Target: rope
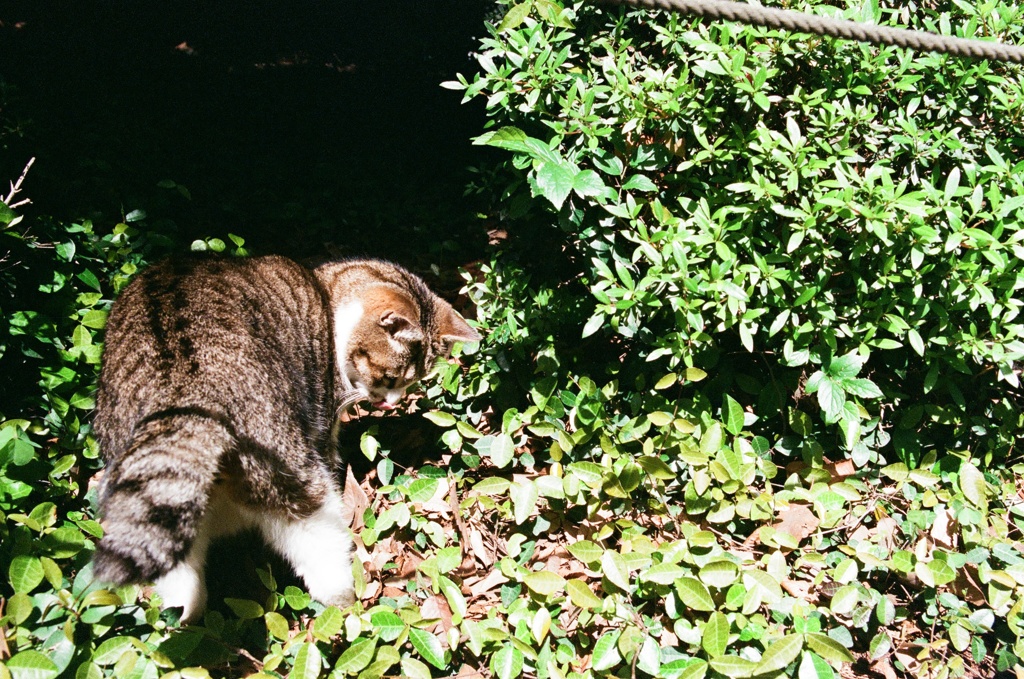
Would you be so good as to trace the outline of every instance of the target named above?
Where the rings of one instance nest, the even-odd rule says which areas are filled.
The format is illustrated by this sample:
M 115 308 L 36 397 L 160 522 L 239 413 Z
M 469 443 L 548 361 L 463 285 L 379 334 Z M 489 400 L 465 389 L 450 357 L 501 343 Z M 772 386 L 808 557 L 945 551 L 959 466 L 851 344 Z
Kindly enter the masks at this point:
M 932 33 L 833 19 L 805 13 L 725 0 L 602 0 L 610 4 L 628 5 L 679 12 L 767 27 L 866 42 L 890 45 L 922 51 L 944 53 L 960 56 L 1017 63 L 1024 63 L 1024 48 L 1008 44 L 947 36 Z

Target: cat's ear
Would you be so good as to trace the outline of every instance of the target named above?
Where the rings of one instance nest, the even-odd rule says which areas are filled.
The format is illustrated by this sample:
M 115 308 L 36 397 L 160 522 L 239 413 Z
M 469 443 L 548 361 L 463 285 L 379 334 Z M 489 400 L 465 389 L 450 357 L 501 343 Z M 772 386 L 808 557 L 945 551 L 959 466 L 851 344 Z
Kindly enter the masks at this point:
M 464 318 L 449 305 L 445 302 L 440 320 L 438 332 L 439 336 L 448 343 L 457 342 L 479 342 L 482 338 L 478 331 L 468 325 Z
M 381 315 L 379 319 L 379 325 L 383 328 L 393 337 L 400 339 L 412 339 L 416 336 L 420 335 L 418 324 L 414 323 L 407 315 L 407 312 L 395 309 L 387 309 Z

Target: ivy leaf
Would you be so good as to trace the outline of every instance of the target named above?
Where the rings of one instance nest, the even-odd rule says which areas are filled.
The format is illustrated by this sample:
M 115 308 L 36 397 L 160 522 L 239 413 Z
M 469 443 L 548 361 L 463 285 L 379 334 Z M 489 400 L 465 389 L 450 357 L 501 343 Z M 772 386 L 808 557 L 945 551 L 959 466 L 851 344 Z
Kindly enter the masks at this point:
M 298 648 L 292 670 L 289 674 L 289 679 L 318 679 L 321 673 L 323 661 L 321 652 L 315 643 L 303 642 Z
M 770 642 L 766 647 L 761 659 L 754 671 L 755 674 L 766 674 L 784 669 L 799 656 L 804 644 L 804 637 L 800 634 L 791 634 Z
M 807 647 L 826 660 L 832 662 L 853 662 L 854 658 L 848 650 L 838 642 L 825 634 L 819 633 L 809 633 L 805 635 L 805 642 Z
M 757 665 L 755 662 L 733 655 L 714 658 L 709 663 L 712 669 L 728 677 L 737 678 L 748 677 L 752 675 Z
M 565 587 L 571 602 L 578 607 L 588 609 L 598 608 L 602 606 L 603 602 L 590 588 L 585 581 L 578 579 L 572 579 L 567 582 Z
M 418 503 L 422 503 L 426 502 L 432 498 L 437 490 L 439 483 L 438 479 L 434 478 L 421 478 L 412 482 L 408 489 L 408 496 L 410 501 Z
M 539 492 L 535 483 L 529 479 L 524 479 L 512 483 L 509 492 L 512 501 L 514 518 L 517 525 L 521 525 L 527 521 L 533 514 L 536 508 L 536 504 L 539 498 Z
M 722 410 L 725 424 L 727 431 L 735 436 L 739 435 L 742 431 L 744 424 L 744 412 L 742 407 L 737 401 L 727 394 L 724 397 L 724 401 Z
M 491 661 L 491 670 L 498 679 L 519 679 L 522 673 L 525 659 L 523 653 L 517 648 L 510 644 L 505 644 L 499 651 L 492 656 Z
M 452 415 L 448 413 L 440 411 L 431 411 L 423 413 L 424 418 L 438 426 L 445 428 L 453 426 L 457 423 L 457 419 Z
M 701 646 L 710 657 L 717 658 L 723 655 L 728 645 L 730 624 L 726 615 L 720 612 L 716 611 L 709 618 L 702 631 Z
M 627 593 L 631 591 L 629 572 L 628 568 L 621 554 L 612 550 L 606 550 L 601 558 L 601 569 L 603 574 L 610 582 L 623 591 Z
M 412 644 L 424 659 L 432 665 L 441 670 L 445 669 L 448 663 L 445 657 L 445 652 L 439 639 L 433 634 L 427 631 L 412 627 L 409 631 L 410 640 Z
M 491 443 L 487 453 L 487 456 L 498 469 L 502 469 L 507 466 L 513 460 L 515 449 L 514 444 L 511 438 L 506 434 L 500 433 L 490 437 L 486 437 L 480 440 L 481 444 L 486 438 Z
M 264 614 L 264 610 L 262 606 L 256 602 L 247 599 L 225 598 L 224 603 L 242 620 L 261 618 Z
M 525 578 L 524 582 L 529 589 L 538 594 L 547 597 L 564 588 L 566 584 L 566 580 L 554 572 L 544 570 L 529 573 Z
M 358 639 L 342 653 L 334 668 L 348 674 L 354 674 L 359 672 L 368 666 L 373 657 L 376 646 L 376 639 Z
M 831 666 L 823 659 L 814 653 L 809 651 L 804 651 L 797 675 L 798 679 L 835 679 L 835 674 Z
M 968 462 L 961 465 L 958 478 L 961 491 L 968 500 L 976 507 L 984 510 L 987 506 L 987 501 L 988 487 L 983 474 L 972 464 Z
M 716 607 L 707 587 L 697 579 L 690 577 L 685 577 L 680 579 L 676 584 L 676 589 L 681 599 L 686 606 L 694 610 L 707 612 L 716 610 Z
M 619 638 L 621 634 L 621 630 L 614 630 L 605 633 L 599 638 L 594 647 L 592 658 L 592 666 L 595 671 L 603 672 L 617 666 L 622 660 L 617 644 Z

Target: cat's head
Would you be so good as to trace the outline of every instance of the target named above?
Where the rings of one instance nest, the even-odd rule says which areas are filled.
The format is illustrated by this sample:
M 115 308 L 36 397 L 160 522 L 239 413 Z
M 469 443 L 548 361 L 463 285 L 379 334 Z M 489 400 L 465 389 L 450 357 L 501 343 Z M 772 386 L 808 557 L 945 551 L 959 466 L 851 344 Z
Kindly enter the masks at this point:
M 438 360 L 448 356 L 454 342 L 478 342 L 481 336 L 445 301 L 433 293 L 415 276 L 395 265 L 385 265 L 394 268 L 386 278 L 345 275 L 344 279 L 348 287 L 344 300 L 334 306 L 334 331 L 339 370 L 347 403 L 366 399 L 379 408 L 390 409 L 403 397 L 407 388 L 427 375 Z M 386 263 L 373 262 L 372 274 L 381 274 L 377 269 Z

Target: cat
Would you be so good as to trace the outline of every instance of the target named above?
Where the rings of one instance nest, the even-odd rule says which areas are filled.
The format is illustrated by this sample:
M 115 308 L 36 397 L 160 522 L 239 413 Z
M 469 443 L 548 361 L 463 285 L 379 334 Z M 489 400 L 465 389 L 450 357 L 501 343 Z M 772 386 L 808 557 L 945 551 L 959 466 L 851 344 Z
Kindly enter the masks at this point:
M 107 323 L 94 429 L 107 465 L 98 490 L 104 533 L 93 556 L 94 574 L 101 581 L 120 584 L 154 581 L 165 608 L 182 607 L 182 621 L 195 621 L 207 604 L 204 571 L 207 549 L 213 539 L 254 527 L 293 567 L 315 599 L 326 605 L 348 606 L 355 599 L 350 539 L 338 480 L 341 461 L 337 449 L 337 416 L 360 400 L 388 410 L 458 342 L 478 342 L 481 336 L 446 302 L 430 291 L 420 278 L 397 265 L 378 260 L 331 261 L 312 270 L 280 256 L 225 259 L 196 256 L 165 261 L 145 269 L 124 290 L 114 304 Z

